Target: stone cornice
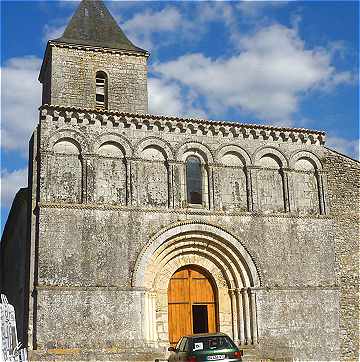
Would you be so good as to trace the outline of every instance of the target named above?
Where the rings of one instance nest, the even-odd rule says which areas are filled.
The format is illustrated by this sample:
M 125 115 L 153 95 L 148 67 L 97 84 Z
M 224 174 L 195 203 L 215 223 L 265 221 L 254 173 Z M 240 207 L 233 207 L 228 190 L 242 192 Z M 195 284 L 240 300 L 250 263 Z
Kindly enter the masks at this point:
M 263 125 L 249 124 L 243 124 L 235 122 L 173 117 L 157 115 L 141 114 L 81 108 L 59 106 L 46 104 L 39 107 L 41 119 L 49 119 L 53 121 L 61 121 L 67 124 L 76 124 L 89 125 L 97 123 L 104 126 L 111 125 L 115 127 L 121 126 L 124 128 L 131 128 L 140 129 L 144 127 L 147 129 L 151 129 L 155 127 L 159 130 L 163 130 L 166 128 L 170 132 L 198 134 L 205 134 L 220 135 L 224 137 L 237 137 L 268 140 L 270 137 L 274 140 L 288 141 L 305 143 L 309 141 L 312 144 L 323 145 L 325 142 L 325 132 L 321 131 L 298 128 L 288 128 Z
M 124 55 L 148 57 L 150 56 L 150 52 L 144 52 L 120 49 L 101 47 L 86 45 L 75 44 L 55 41 L 49 41 L 48 44 L 49 46 L 54 47 L 73 49 L 88 51 L 116 54 L 124 54 Z
M 130 212 L 153 213 L 158 213 L 186 215 L 225 216 L 234 216 L 251 217 L 267 218 L 300 219 L 317 219 L 326 220 L 333 219 L 331 216 L 318 214 L 308 215 L 301 215 L 297 213 L 267 213 L 243 211 L 239 210 L 228 211 L 214 210 L 210 210 L 206 208 L 199 208 L 197 209 L 189 207 L 180 208 L 150 207 L 145 207 L 129 205 L 113 205 L 89 203 L 71 203 L 41 202 L 37 205 L 41 209 L 80 209 L 109 211 Z

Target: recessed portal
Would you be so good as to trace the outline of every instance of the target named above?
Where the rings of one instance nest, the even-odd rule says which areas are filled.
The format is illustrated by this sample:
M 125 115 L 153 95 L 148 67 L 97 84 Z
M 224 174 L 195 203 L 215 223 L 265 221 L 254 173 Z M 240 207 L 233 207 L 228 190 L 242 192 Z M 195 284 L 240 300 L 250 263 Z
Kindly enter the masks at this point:
M 196 333 L 216 332 L 216 300 L 213 285 L 204 270 L 195 266 L 188 266 L 181 268 L 175 272 L 170 280 L 168 288 L 168 310 L 169 332 L 169 339 L 171 344 L 176 344 L 180 337 L 184 335 Z

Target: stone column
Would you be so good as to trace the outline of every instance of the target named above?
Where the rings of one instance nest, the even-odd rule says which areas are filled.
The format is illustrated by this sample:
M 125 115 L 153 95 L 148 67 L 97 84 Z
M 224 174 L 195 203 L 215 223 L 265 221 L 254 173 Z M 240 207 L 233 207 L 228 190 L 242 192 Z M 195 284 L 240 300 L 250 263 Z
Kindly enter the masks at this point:
M 154 331 L 153 326 L 154 322 L 153 317 L 154 317 L 153 310 L 153 301 L 152 294 L 150 291 L 148 294 L 148 304 L 149 328 L 149 341 L 151 341 L 151 343 L 154 339 Z
M 250 306 L 249 299 L 248 288 L 244 288 L 240 291 L 242 292 L 243 302 L 244 312 L 245 336 L 244 340 L 245 344 L 251 344 L 252 340 L 251 339 L 251 332 L 250 313 Z
M 136 206 L 137 206 L 138 202 L 137 194 L 138 188 L 137 170 L 137 166 L 138 160 L 134 158 L 128 158 L 129 178 L 129 205 Z
M 289 188 L 288 169 L 280 168 L 280 173 L 282 178 L 283 186 L 284 207 L 284 211 L 286 212 L 290 212 L 289 193 Z
M 251 311 L 251 320 L 252 338 L 253 344 L 257 344 L 258 343 L 258 339 L 257 320 L 256 299 L 256 294 L 254 289 L 249 289 L 250 293 Z
M 150 330 L 149 305 L 149 301 L 148 292 L 145 292 L 144 295 L 144 315 L 145 337 L 146 341 L 149 341 L 150 339 Z
M 289 169 L 283 169 L 284 173 L 284 176 L 286 173 L 287 181 L 288 179 L 287 184 L 288 192 L 287 190 L 288 198 L 288 202 L 289 212 L 294 212 L 296 209 L 295 190 L 294 178 L 293 173 L 296 171 Z
M 174 163 L 171 161 L 167 161 L 168 179 L 168 207 L 170 208 L 174 208 L 175 203 L 174 205 L 175 194 L 174 189 L 175 191 L 174 180 Z
M 213 199 L 214 197 L 213 205 L 214 209 L 218 210 L 222 209 L 221 198 L 220 183 L 220 179 L 219 177 L 220 173 L 219 168 L 220 170 L 220 166 L 216 165 L 213 165 L 212 168 L 213 178 L 212 176 L 213 184 Z
M 82 174 L 82 193 L 81 197 L 82 203 L 90 203 L 94 202 L 95 188 L 95 181 L 96 183 L 95 176 L 95 158 L 88 154 L 81 154 Z
M 243 300 L 241 291 L 240 289 L 236 289 L 235 291 L 236 301 L 238 320 L 238 327 L 237 325 L 238 331 L 238 336 L 240 345 L 243 345 L 245 342 L 245 334 L 244 315 Z
M 319 170 L 316 170 L 315 172 L 315 176 L 317 181 L 318 187 L 319 200 L 320 212 L 321 215 L 325 215 L 327 212 L 327 204 L 325 194 L 327 193 L 323 190 L 327 187 L 323 187 L 326 185 L 324 174 L 324 172 Z
M 321 176 L 322 186 L 323 200 L 324 214 L 329 214 L 330 210 L 329 209 L 328 195 L 327 176 L 326 172 L 320 170 L 318 171 Z
M 152 320 L 152 324 L 151 328 L 152 332 L 152 341 L 157 342 L 157 333 L 156 314 L 156 293 L 154 292 L 153 291 L 150 295 L 151 299 L 151 306 Z
M 183 193 L 187 191 L 186 190 L 184 185 L 183 174 L 182 176 L 183 170 L 183 164 L 180 162 L 172 162 L 172 172 L 173 194 L 173 207 L 175 208 L 179 208 L 183 207 L 183 201 L 186 200 L 186 194 Z
M 156 319 L 156 293 L 152 292 L 146 292 L 145 295 L 145 313 L 146 319 L 145 317 L 146 327 L 146 340 L 150 342 L 156 342 L 157 340 Z
M 248 165 L 250 166 L 246 166 L 247 174 L 250 175 L 249 179 L 249 181 L 247 177 L 247 188 L 248 198 L 250 198 L 249 203 L 250 206 L 251 204 L 251 210 L 248 211 L 258 211 L 260 208 L 260 201 L 258 195 L 258 185 L 257 187 L 258 179 L 257 181 L 258 176 L 257 174 L 261 168 L 257 166 Z
M 247 199 L 247 203 L 248 211 L 251 212 L 254 210 L 253 199 L 252 180 L 252 175 L 251 168 L 248 167 L 250 166 L 245 166 L 244 169 L 244 171 L 246 179 L 246 187 Z
M 238 326 L 237 315 L 238 315 L 236 298 L 235 293 L 236 292 L 232 289 L 229 289 L 229 293 L 231 305 L 232 326 L 232 337 L 235 343 L 239 342 L 238 341 Z
M 208 206 L 210 210 L 213 210 L 214 208 L 214 190 L 213 171 L 213 166 L 211 165 L 206 165 L 205 168 L 207 170 L 208 180 L 208 188 L 209 204 Z
M 124 157 L 123 160 L 125 171 L 125 184 L 126 190 L 125 201 L 125 205 L 128 206 L 131 202 L 131 176 L 130 178 L 131 174 L 130 165 L 126 157 Z

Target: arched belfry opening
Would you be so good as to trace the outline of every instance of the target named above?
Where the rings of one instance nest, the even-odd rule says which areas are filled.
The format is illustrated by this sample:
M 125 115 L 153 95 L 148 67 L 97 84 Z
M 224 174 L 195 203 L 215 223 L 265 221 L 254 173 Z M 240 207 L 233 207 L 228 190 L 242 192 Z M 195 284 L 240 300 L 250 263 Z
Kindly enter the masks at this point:
M 196 265 L 186 265 L 178 269 L 171 277 L 168 286 L 168 320 L 169 342 L 173 345 L 177 343 L 181 336 L 196 333 L 202 333 L 215 332 L 218 330 L 217 319 L 217 290 L 210 274 L 203 268 Z
M 96 71 L 96 108 L 99 109 L 108 109 L 108 78 L 106 73 L 102 71 L 98 71 L 97 73 Z
M 253 345 L 258 343 L 257 309 L 256 293 L 260 285 L 260 278 L 253 259 L 241 243 L 234 236 L 217 226 L 193 221 L 180 223 L 159 232 L 149 241 L 138 257 L 133 274 L 132 286 L 144 290 L 143 314 L 144 338 L 147 343 L 159 346 L 167 346 L 171 343 L 177 343 L 176 339 L 181 335 L 194 333 L 194 324 L 198 328 L 224 332 L 230 335 L 238 345 Z M 203 300 L 202 296 L 196 295 L 201 283 L 210 300 Z M 180 307 L 181 302 L 188 306 Z M 187 310 L 187 321 L 185 317 Z

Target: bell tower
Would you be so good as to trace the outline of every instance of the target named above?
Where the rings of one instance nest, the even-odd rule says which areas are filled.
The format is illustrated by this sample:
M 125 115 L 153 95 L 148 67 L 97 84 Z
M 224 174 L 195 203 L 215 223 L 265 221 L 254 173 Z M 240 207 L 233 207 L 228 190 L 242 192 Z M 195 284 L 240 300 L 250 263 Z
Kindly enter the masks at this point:
M 150 53 L 133 45 L 120 28 L 102 1 L 83 0 L 70 21 L 61 37 L 48 42 L 39 78 L 43 86 L 42 104 L 56 105 L 66 107 L 86 108 L 135 113 L 147 113 L 147 59 Z

